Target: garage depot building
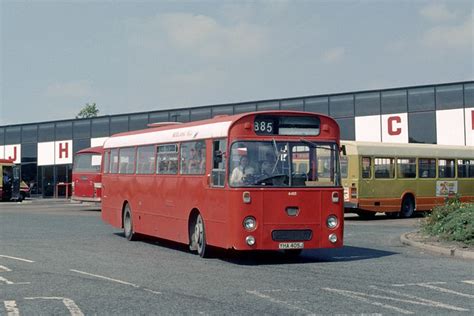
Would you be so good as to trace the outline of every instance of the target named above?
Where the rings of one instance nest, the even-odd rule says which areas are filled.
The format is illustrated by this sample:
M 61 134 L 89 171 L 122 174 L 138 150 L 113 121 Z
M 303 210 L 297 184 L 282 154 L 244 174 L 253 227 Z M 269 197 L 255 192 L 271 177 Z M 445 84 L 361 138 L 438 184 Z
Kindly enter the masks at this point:
M 341 139 L 347 140 L 406 143 L 421 143 L 474 146 L 474 81 L 462 82 L 335 94 L 308 96 L 284 99 L 266 100 L 178 109 L 106 116 L 89 119 L 76 119 L 16 125 L 0 126 L 0 159 L 14 159 L 17 164 L 21 164 L 22 179 L 32 187 L 32 194 L 47 197 L 53 196 L 57 183 L 70 183 L 74 152 L 84 148 L 101 145 L 108 136 L 121 132 L 146 128 L 149 123 L 175 121 L 186 122 L 210 118 L 217 115 L 234 114 L 253 111 L 276 110 L 292 110 L 322 113 L 334 117 L 341 127 Z M 58 193 L 64 194 L 64 186 Z

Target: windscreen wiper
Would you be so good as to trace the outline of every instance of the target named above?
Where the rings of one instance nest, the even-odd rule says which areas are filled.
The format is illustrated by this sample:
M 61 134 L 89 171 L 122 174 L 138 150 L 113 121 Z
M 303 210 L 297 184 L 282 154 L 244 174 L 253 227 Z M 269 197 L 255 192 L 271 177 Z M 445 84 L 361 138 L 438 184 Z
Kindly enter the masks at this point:
M 323 146 L 318 144 L 302 138 L 301 137 L 300 141 L 308 145 L 313 148 L 317 148 L 324 149 L 332 151 L 338 151 L 328 144 L 328 146 Z

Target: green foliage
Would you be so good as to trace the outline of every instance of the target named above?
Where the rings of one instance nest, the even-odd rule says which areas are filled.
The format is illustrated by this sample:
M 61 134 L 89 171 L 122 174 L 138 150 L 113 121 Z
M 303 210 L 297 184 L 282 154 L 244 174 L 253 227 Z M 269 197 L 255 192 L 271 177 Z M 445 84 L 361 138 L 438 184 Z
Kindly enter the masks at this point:
M 429 235 L 436 236 L 443 240 L 463 242 L 470 245 L 474 245 L 474 203 L 461 203 L 458 198 L 448 199 L 445 205 L 441 206 L 435 207 L 430 215 L 426 219 L 422 225 L 423 231 Z
M 76 118 L 86 118 L 97 117 L 99 110 L 96 105 L 96 103 L 86 103 L 86 104 L 77 115 Z

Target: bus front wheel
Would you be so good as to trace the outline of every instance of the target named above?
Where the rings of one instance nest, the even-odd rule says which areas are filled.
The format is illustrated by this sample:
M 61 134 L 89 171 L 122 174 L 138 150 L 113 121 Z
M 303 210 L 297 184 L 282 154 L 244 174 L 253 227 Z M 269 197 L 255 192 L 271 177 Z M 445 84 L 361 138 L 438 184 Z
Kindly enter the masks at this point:
M 133 226 L 132 214 L 131 209 L 128 203 L 127 203 L 124 208 L 123 219 L 123 227 L 124 235 L 129 241 L 133 241 L 136 240 L 136 235 L 134 231 Z
M 412 216 L 414 212 L 415 206 L 413 198 L 411 196 L 407 196 L 403 199 L 400 213 L 400 217 L 404 218 L 408 218 Z
M 200 257 L 204 258 L 208 256 L 209 252 L 208 247 L 206 243 L 206 235 L 204 221 L 201 215 L 199 213 L 195 220 L 194 224 L 194 228 L 190 237 L 190 250 L 196 250 Z

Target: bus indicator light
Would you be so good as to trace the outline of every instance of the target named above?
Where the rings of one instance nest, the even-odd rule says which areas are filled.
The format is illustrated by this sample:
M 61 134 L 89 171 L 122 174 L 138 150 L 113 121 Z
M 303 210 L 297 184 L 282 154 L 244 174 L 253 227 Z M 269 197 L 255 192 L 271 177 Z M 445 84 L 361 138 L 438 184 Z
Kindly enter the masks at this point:
M 246 243 L 250 246 L 256 245 L 255 244 L 256 240 L 255 239 L 253 236 L 247 236 L 246 239 Z
M 331 243 L 336 243 L 338 239 L 336 234 L 334 233 L 332 234 L 330 234 L 328 238 Z
M 251 203 L 251 197 L 250 192 L 246 191 L 244 192 L 243 193 L 243 203 L 247 204 Z

